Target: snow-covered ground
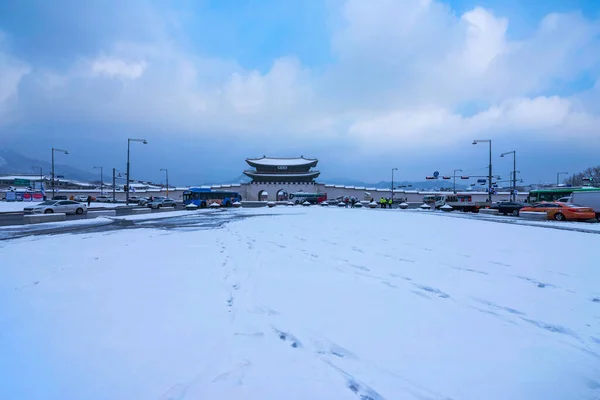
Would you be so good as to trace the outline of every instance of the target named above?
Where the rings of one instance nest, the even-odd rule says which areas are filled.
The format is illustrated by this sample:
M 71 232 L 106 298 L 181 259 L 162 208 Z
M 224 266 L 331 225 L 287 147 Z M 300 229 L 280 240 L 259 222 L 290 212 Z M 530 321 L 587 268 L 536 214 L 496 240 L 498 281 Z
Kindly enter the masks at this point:
M 107 231 L 28 237 L 0 242 L 0 399 L 162 399 L 374 399 L 453 399 L 457 400 L 534 399 L 598 399 L 600 395 L 600 256 L 599 235 L 463 218 L 435 217 L 415 212 L 326 208 L 280 207 L 178 215 L 182 226 L 153 227 L 148 221 L 132 221 L 133 226 Z M 218 228 L 200 228 L 202 218 L 232 219 Z M 198 219 L 198 228 L 183 223 Z
M 0 212 L 14 212 L 23 211 L 24 208 L 34 206 L 40 203 L 35 201 L 10 202 L 4 201 L 0 201 Z M 126 205 L 123 203 L 112 203 L 92 202 L 90 208 L 112 208 L 124 206 Z

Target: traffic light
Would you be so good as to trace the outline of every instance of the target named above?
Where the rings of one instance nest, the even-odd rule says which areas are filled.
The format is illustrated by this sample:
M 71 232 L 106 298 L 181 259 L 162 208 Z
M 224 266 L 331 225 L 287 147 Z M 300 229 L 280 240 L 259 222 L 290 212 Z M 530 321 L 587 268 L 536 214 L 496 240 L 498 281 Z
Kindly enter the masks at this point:
M 428 180 L 432 180 L 437 179 L 433 176 L 427 176 L 426 179 Z

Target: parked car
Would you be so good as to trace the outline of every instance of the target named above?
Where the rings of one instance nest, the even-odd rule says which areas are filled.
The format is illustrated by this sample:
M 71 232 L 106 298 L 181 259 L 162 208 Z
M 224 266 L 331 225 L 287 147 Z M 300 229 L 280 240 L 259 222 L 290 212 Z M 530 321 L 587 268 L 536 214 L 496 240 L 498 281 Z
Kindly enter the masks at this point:
M 78 195 L 74 197 L 74 201 L 81 202 L 87 202 L 87 195 Z
M 34 206 L 24 208 L 24 214 L 38 214 L 42 213 L 46 214 L 53 213 L 80 214 L 87 213 L 87 205 L 75 201 L 67 200 L 51 200 L 42 202 Z
M 68 197 L 65 195 L 55 195 L 52 200 L 68 200 Z
M 506 215 L 510 214 L 514 216 L 519 216 L 519 210 L 523 208 L 528 206 L 527 204 L 518 202 L 499 202 L 491 206 L 490 205 L 490 209 L 496 209 L 501 214 Z
M 144 198 L 143 197 L 137 196 L 130 196 L 129 198 L 129 202 L 132 203 L 139 203 L 140 200 Z
M 164 199 L 158 200 L 148 203 L 148 207 L 149 207 L 153 209 L 159 209 L 165 207 L 176 207 L 176 202 L 172 199 L 166 198 Z
M 595 212 L 592 208 L 586 207 L 581 207 L 570 203 L 552 202 L 542 202 L 533 206 L 521 208 L 519 212 L 547 212 L 548 219 L 552 219 L 560 221 L 569 220 L 578 220 L 583 221 L 597 218 Z
M 97 197 L 96 196 L 96 201 L 99 202 L 103 202 L 107 203 L 112 202 L 112 197 L 110 197 L 106 195 L 101 195 Z

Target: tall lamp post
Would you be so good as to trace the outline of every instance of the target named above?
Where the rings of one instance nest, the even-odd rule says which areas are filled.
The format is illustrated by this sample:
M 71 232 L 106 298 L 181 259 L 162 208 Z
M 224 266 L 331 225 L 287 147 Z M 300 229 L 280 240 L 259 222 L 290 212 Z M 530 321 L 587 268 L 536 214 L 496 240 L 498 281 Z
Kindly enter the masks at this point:
M 127 162 L 127 169 L 126 173 L 127 177 L 126 188 L 126 205 L 130 204 L 129 203 L 130 181 L 130 143 L 133 142 L 140 142 L 144 144 L 148 144 L 146 139 L 138 139 L 128 138 Z
M 392 172 L 391 190 L 391 199 L 392 203 L 390 206 L 391 209 L 393 207 L 394 195 L 394 171 L 396 171 L 399 169 L 397 168 L 392 168 L 391 172 Z
M 456 194 L 456 172 L 462 172 L 462 169 L 455 169 L 453 172 L 453 193 Z
M 513 162 L 512 181 L 512 191 L 511 198 L 513 202 L 516 201 L 516 151 L 511 151 L 500 154 L 500 157 L 504 157 L 509 154 L 513 154 Z
M 474 140 L 472 144 L 475 145 L 479 143 L 488 143 L 489 145 L 489 162 L 488 183 L 488 200 L 491 205 L 492 201 L 492 141 L 490 140 Z
M 568 172 L 558 172 L 557 174 L 557 178 L 556 185 L 558 188 L 559 184 L 560 175 L 568 175 Z
M 55 196 L 55 171 L 54 154 L 55 152 L 59 152 L 64 153 L 65 155 L 69 155 L 68 151 L 60 149 L 54 148 L 52 148 L 52 169 L 51 173 L 52 177 L 52 193 L 53 199 Z
M 160 169 L 160 171 L 164 171 L 166 174 L 166 196 L 168 199 L 169 193 L 169 182 L 168 173 L 168 169 L 164 168 L 165 169 Z
M 103 167 L 101 166 L 95 166 L 92 168 L 96 169 L 100 169 L 101 173 L 101 196 L 103 193 L 103 183 L 104 185 L 103 178 Z

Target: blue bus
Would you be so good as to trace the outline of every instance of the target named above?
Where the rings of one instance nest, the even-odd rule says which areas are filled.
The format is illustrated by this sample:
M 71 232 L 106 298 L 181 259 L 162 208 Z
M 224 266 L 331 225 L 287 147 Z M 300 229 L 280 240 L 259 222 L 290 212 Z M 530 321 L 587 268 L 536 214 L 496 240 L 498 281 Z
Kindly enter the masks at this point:
M 194 204 L 201 208 L 205 208 L 215 203 L 225 207 L 231 207 L 236 202 L 241 202 L 242 199 L 239 193 L 231 191 L 216 191 L 206 188 L 191 188 L 183 193 L 183 205 L 186 206 L 190 204 Z

